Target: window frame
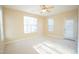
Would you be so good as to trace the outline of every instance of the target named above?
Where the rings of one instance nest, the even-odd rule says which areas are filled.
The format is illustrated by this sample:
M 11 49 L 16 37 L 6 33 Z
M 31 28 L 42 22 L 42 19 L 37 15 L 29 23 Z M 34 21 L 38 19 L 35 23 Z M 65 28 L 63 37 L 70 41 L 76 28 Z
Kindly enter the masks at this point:
M 31 17 L 31 16 L 24 16 L 24 33 L 33 33 L 33 32 L 37 32 L 38 31 L 38 19 L 34 17 Z M 36 31 L 34 31 L 33 26 L 35 27 L 36 26 Z M 35 20 L 36 24 L 33 24 Z M 29 20 L 28 22 L 27 20 Z M 26 26 L 26 29 L 25 29 Z M 32 21 L 30 22 L 30 21 Z

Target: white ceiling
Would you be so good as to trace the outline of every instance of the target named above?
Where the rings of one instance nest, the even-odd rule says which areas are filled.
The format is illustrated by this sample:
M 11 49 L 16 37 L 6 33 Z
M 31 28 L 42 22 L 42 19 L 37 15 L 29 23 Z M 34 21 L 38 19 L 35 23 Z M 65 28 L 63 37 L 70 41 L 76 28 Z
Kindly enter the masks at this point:
M 41 15 L 40 11 L 41 11 L 40 5 L 6 5 L 8 6 L 3 6 L 5 7 L 14 9 L 26 12 L 35 14 L 40 15 Z M 48 14 L 51 15 L 55 15 L 59 13 L 63 12 L 74 9 L 79 7 L 79 6 L 73 5 L 54 5 L 53 4 L 54 8 L 52 8 L 51 13 Z

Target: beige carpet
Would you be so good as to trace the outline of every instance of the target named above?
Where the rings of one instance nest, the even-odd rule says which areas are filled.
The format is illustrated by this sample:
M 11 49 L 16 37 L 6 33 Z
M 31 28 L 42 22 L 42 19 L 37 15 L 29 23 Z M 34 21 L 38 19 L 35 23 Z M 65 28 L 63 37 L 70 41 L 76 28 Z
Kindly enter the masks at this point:
M 4 53 L 8 54 L 6 53 L 13 54 L 71 54 L 76 53 L 76 42 L 68 40 L 60 39 L 46 38 L 39 37 L 37 38 L 29 39 L 25 39 L 21 40 L 21 39 L 17 41 L 14 41 L 5 45 L 5 49 Z

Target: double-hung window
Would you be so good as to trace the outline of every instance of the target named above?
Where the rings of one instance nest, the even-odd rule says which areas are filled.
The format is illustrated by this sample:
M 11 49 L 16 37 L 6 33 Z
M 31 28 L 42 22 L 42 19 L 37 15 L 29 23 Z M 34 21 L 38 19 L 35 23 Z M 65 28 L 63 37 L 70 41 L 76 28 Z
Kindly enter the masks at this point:
M 37 31 L 37 19 L 33 17 L 25 16 L 24 17 L 24 33 L 38 32 Z
M 54 20 L 52 19 L 48 19 L 48 32 L 50 32 L 54 31 Z

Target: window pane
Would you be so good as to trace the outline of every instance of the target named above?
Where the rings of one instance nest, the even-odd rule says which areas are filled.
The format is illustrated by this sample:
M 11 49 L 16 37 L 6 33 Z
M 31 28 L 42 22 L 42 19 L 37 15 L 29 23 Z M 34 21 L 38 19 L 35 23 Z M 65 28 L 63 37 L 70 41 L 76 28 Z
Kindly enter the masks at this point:
M 36 32 L 37 30 L 37 26 L 36 25 L 32 25 L 32 32 Z
M 48 19 L 48 31 L 53 31 L 54 29 L 54 20 L 52 19 Z
M 48 25 L 53 25 L 53 19 L 48 19 Z

